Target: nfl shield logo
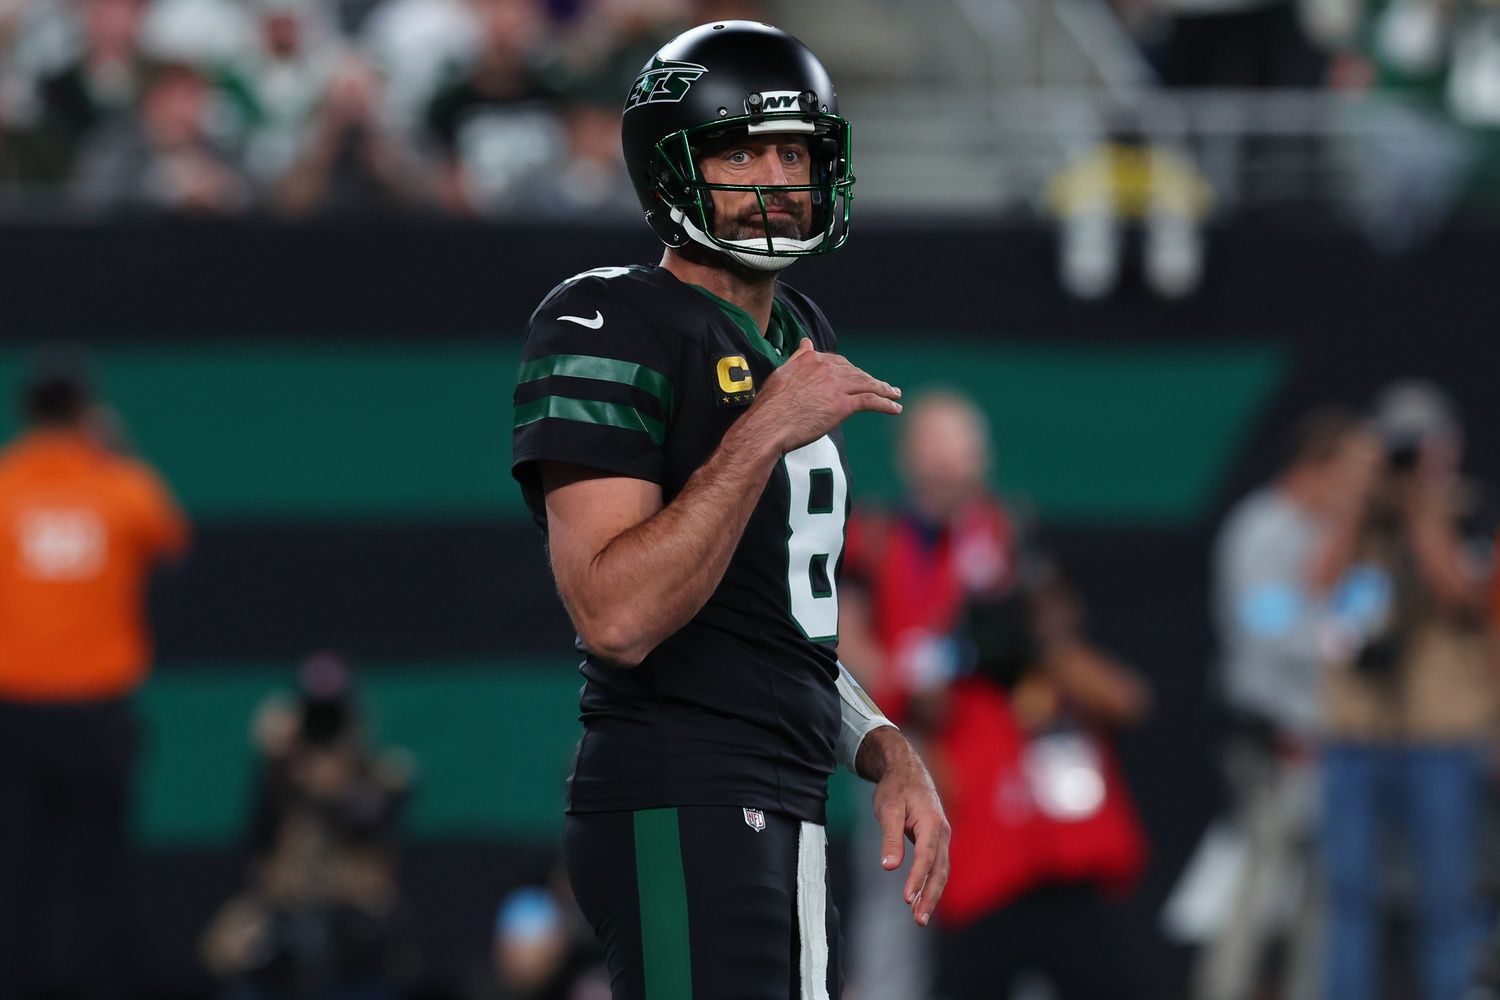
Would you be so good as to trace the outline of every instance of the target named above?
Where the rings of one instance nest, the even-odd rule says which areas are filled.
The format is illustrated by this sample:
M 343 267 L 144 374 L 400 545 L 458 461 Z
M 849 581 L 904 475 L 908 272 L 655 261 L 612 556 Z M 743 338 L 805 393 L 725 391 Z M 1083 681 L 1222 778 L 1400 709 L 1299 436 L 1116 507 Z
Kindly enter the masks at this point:
M 758 809 L 744 808 L 743 813 L 746 824 L 753 830 L 758 833 L 764 831 L 766 824 L 764 814 L 762 810 Z

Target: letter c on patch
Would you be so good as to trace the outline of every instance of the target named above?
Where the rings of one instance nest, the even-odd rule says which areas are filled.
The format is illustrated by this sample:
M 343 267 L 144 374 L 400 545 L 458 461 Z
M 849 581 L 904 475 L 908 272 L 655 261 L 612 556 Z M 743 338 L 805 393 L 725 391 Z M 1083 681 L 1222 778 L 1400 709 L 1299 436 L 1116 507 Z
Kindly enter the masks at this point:
M 719 387 L 724 393 L 731 394 L 747 392 L 753 388 L 753 379 L 748 368 L 748 364 L 743 356 L 728 356 L 718 359 L 716 367 Z

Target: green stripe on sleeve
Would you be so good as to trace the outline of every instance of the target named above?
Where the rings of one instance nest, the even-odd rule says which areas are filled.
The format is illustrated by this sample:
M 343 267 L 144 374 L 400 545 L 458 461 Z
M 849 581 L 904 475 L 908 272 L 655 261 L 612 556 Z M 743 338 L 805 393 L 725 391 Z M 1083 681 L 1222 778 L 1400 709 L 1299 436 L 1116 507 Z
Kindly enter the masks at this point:
M 675 402 L 674 389 L 669 379 L 660 372 L 640 364 L 614 359 L 577 355 L 559 354 L 539 358 L 523 363 L 519 368 L 517 382 L 521 384 L 553 376 L 560 376 L 598 380 L 633 386 L 658 398 L 668 414 L 673 413 Z
M 687 900 L 676 807 L 635 811 L 634 818 L 637 888 L 640 910 L 645 991 L 650 1000 L 692 1000 L 691 960 Z
M 628 405 L 590 400 L 580 400 L 554 396 L 549 396 L 515 406 L 514 425 L 517 429 L 545 418 L 553 418 L 645 432 L 657 446 L 661 446 L 665 440 L 665 428 L 661 422 Z

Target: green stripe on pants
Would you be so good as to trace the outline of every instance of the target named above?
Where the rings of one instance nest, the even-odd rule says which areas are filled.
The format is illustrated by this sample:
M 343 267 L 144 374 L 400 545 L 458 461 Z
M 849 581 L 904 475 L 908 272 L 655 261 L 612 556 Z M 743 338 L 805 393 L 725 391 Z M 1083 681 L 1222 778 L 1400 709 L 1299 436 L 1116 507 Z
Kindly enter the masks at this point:
M 691 967 L 687 901 L 678 824 L 678 813 L 675 807 L 635 811 L 634 818 L 637 888 L 640 910 L 645 989 L 648 1000 L 692 1000 Z

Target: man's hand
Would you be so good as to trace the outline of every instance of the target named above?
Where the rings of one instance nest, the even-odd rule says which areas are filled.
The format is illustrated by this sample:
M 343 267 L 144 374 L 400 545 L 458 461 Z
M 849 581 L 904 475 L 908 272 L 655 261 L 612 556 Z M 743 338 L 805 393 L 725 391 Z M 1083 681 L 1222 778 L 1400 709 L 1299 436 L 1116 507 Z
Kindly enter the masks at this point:
M 880 727 L 867 735 L 860 747 L 856 762 L 858 774 L 876 782 L 873 800 L 875 814 L 882 830 L 882 865 L 887 871 L 899 868 L 904 857 L 904 839 L 909 838 L 914 842 L 914 861 L 903 891 L 903 898 L 912 908 L 916 923 L 926 927 L 939 902 L 950 873 L 949 852 L 951 832 L 930 774 L 911 745 L 894 727 Z
M 745 424 L 775 441 L 782 454 L 799 448 L 825 435 L 854 413 L 863 410 L 895 414 L 901 413 L 900 389 L 873 377 L 836 354 L 815 351 L 810 339 L 804 338 L 798 348 L 768 380 L 743 419 Z

